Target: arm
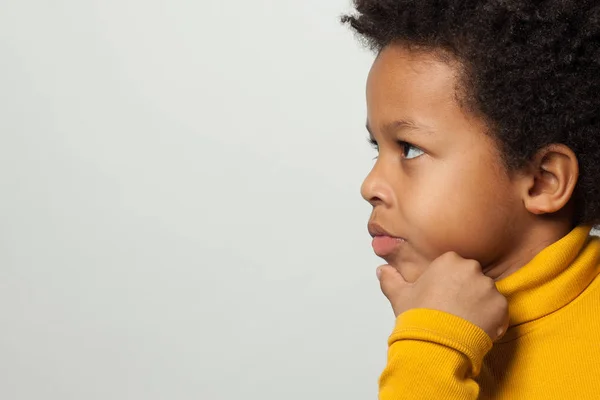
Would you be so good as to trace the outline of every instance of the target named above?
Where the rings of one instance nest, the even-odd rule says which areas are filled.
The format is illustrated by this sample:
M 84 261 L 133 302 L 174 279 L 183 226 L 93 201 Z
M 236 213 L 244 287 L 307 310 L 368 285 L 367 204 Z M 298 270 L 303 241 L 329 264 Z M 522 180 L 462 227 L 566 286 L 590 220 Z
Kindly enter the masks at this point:
M 395 329 L 389 339 L 388 362 L 379 380 L 379 400 L 422 399 L 470 400 L 478 399 L 479 387 L 474 378 L 478 376 L 485 355 L 492 347 L 492 340 L 481 328 L 464 319 L 449 313 L 431 309 L 419 308 L 406 311 L 398 316 Z

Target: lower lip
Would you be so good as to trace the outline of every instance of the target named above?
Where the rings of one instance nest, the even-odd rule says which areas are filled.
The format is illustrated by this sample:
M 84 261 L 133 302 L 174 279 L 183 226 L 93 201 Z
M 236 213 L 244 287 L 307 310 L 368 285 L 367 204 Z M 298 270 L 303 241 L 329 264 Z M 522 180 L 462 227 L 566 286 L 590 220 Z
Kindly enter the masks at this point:
M 401 238 L 396 238 L 388 236 L 375 236 L 372 242 L 372 246 L 374 251 L 378 256 L 383 257 L 392 253 L 396 250 L 398 246 L 399 246 L 406 241 Z

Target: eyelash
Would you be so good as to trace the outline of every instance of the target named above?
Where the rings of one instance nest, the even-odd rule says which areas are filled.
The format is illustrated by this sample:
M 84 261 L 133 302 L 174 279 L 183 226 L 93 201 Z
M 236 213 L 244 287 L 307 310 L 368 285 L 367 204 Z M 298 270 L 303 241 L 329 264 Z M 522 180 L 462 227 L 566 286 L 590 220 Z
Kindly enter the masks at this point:
M 369 137 L 366 137 L 367 141 L 374 149 L 378 151 L 378 144 L 373 138 Z M 374 160 L 378 158 L 378 156 L 377 156 L 372 159 Z
M 419 147 L 415 146 L 408 142 L 400 140 L 398 140 L 397 143 L 399 145 L 405 150 L 407 149 L 405 148 L 412 148 L 417 149 L 422 151 Z M 379 151 L 378 143 L 373 138 L 369 137 L 366 138 L 368 142 L 375 150 Z M 372 159 L 374 160 L 378 158 L 378 156 L 377 156 Z

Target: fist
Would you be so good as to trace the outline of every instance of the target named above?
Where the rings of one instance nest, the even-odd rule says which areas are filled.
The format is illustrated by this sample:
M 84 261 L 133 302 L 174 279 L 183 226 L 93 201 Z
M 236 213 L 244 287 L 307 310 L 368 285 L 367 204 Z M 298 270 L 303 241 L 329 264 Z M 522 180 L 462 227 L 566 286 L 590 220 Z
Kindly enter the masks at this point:
M 509 323 L 508 304 L 506 298 L 497 291 L 494 280 L 484 275 L 481 266 L 477 261 L 464 259 L 454 252 L 444 254 L 433 261 L 421 276 L 414 282 L 408 283 L 395 268 L 389 265 L 380 266 L 377 271 L 382 291 L 390 302 L 396 317 L 409 309 L 420 308 L 433 309 L 450 313 L 467 320 L 483 329 L 490 337 L 494 341 L 502 337 L 506 331 Z

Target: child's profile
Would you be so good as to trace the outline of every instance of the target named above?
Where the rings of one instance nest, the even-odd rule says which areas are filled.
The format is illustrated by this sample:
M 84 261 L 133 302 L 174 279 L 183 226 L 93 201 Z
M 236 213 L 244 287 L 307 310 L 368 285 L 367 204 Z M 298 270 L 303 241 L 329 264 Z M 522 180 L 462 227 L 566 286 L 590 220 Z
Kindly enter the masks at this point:
M 589 233 L 600 220 L 600 1 L 420 1 L 355 0 L 355 13 L 341 17 L 376 54 L 366 84 L 368 140 L 377 151 L 376 162 L 361 186 L 361 195 L 373 206 L 368 228 L 373 238 L 373 250 L 387 263 L 376 269 L 382 289 L 398 319 L 389 340 L 388 361 L 379 381 L 380 399 L 600 399 L 600 277 L 600 240 Z

